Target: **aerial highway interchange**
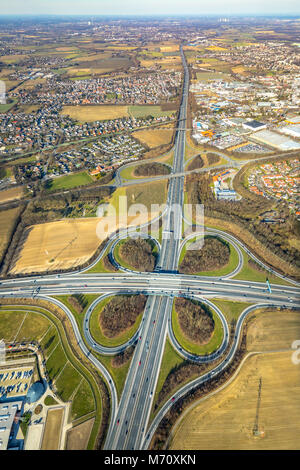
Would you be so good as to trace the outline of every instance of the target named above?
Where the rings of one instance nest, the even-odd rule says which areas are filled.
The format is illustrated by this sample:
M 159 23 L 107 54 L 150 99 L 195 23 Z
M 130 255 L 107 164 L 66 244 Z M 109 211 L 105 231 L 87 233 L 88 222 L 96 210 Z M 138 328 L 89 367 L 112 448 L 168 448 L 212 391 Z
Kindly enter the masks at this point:
M 199 227 L 199 231 L 204 228 L 205 233 L 218 234 L 233 245 L 238 254 L 238 266 L 231 272 L 221 277 L 184 275 L 178 273 L 179 256 L 184 244 L 196 234 L 194 232 L 182 241 L 182 215 L 184 179 L 185 132 L 189 81 L 189 73 L 182 49 L 181 51 L 184 73 L 182 99 L 175 141 L 174 163 L 170 179 L 166 209 L 164 215 L 164 235 L 161 243 L 155 240 L 159 253 L 156 269 L 151 273 L 141 273 L 130 270 L 119 265 L 114 256 L 114 248 L 122 236 L 122 230 L 108 241 L 96 260 L 87 268 L 76 272 L 57 275 L 45 275 L 3 280 L 0 285 L 0 298 L 29 298 L 44 299 L 61 307 L 71 322 L 78 344 L 85 355 L 103 375 L 110 389 L 111 401 L 110 425 L 106 435 L 105 449 L 147 449 L 158 424 L 172 405 L 190 390 L 223 370 L 233 358 L 237 349 L 244 320 L 255 309 L 273 306 L 285 308 L 300 308 L 299 283 L 275 272 L 252 254 L 249 249 L 231 235 L 221 231 Z M 178 390 L 161 408 L 150 424 L 149 420 L 167 335 L 176 351 L 186 359 L 198 362 L 210 362 L 225 353 L 229 343 L 229 327 L 223 312 L 211 302 L 214 297 L 245 302 L 253 304 L 242 312 L 236 325 L 234 339 L 225 357 L 214 369 Z M 173 301 L 176 296 L 183 296 L 200 300 L 210 306 L 221 319 L 223 330 L 223 340 L 217 351 L 207 356 L 196 356 L 184 350 L 177 341 L 172 328 L 172 315 Z M 143 293 L 148 296 L 144 313 L 139 329 L 128 342 L 118 347 L 110 348 L 97 344 L 90 333 L 89 321 L 94 308 L 107 296 L 131 293 Z M 120 400 L 118 400 L 115 384 L 111 376 L 100 361 L 93 355 L 93 351 L 106 355 L 113 355 L 121 352 L 134 343 L 134 353 Z M 232 279 L 243 267 L 243 258 L 241 248 L 258 263 L 262 265 L 270 272 L 287 281 L 289 285 L 272 284 L 270 290 L 266 283 Z M 100 294 L 87 310 L 83 322 L 83 338 L 71 311 L 61 302 L 52 296 L 77 293 Z M 110 274 L 87 274 L 86 271 L 97 263 L 109 246 L 112 260 L 121 272 Z M 119 174 L 116 179 L 116 184 L 121 185 L 123 182 Z M 136 230 L 132 229 L 128 232 L 134 234 Z

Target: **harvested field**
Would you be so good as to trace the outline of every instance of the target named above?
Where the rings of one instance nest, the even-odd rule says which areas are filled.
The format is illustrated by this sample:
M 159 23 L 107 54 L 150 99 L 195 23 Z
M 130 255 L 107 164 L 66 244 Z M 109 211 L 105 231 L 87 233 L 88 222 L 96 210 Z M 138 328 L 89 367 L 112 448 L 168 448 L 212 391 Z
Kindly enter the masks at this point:
M 58 408 L 56 409 L 50 409 L 47 413 L 47 417 L 46 421 L 41 450 L 58 450 L 59 448 L 61 432 L 62 421 L 64 413 L 64 408 Z
M 175 45 L 164 45 L 160 47 L 160 51 L 163 52 L 175 52 L 179 51 L 179 45 L 173 44 Z
M 66 450 L 86 450 L 88 443 L 91 431 L 94 423 L 94 419 L 90 419 L 68 431 L 67 435 Z
M 163 145 L 167 145 L 171 143 L 173 133 L 173 129 L 162 129 L 156 128 L 158 129 L 144 130 L 138 131 L 131 134 L 143 144 L 148 146 L 151 149 Z
M 103 240 L 120 227 L 132 226 L 143 223 L 157 216 L 158 212 L 151 214 L 150 212 L 127 215 L 125 208 L 120 207 L 119 196 L 128 196 L 128 208 L 133 203 L 143 204 L 149 209 L 152 204 L 161 204 L 166 201 L 167 187 L 167 182 L 155 182 L 141 185 L 132 186 L 126 189 L 117 190 L 108 201 L 112 205 L 104 217 L 96 217 L 76 219 L 64 219 L 60 221 L 46 223 L 29 227 L 28 234 L 23 246 L 19 246 L 19 252 L 16 256 L 15 262 L 10 271 L 11 274 L 22 273 L 41 272 L 68 269 L 83 264 L 89 260 Z M 113 207 L 120 217 L 115 218 Z M 0 211 L 0 223 L 2 213 Z
M 96 106 L 64 106 L 62 112 L 63 115 L 69 115 L 73 119 L 84 122 L 92 122 L 98 120 L 105 120 L 116 119 L 124 117 L 129 117 L 128 110 L 127 106 L 102 105 Z
M 258 310 L 255 314 L 257 318 L 249 325 L 247 336 L 247 349 L 250 351 L 264 351 L 278 349 L 284 349 L 289 348 L 294 340 L 300 338 L 300 320 L 299 311 L 264 311 Z
M 11 271 L 13 273 L 26 273 L 36 271 L 44 271 L 70 268 L 86 262 L 93 254 L 101 242 L 97 236 L 96 231 L 97 223 L 100 219 L 94 218 L 88 219 L 68 219 L 56 222 L 41 224 L 31 227 L 19 257 Z
M 9 189 L 2 191 L 0 191 L 0 203 L 3 203 L 17 199 L 20 199 L 23 195 L 23 187 L 21 186 L 16 186 Z
M 274 353 L 250 357 L 243 366 L 238 376 L 232 383 L 219 393 L 203 402 L 187 415 L 184 421 L 176 433 L 170 449 L 191 450 L 195 449 L 220 450 L 246 450 L 299 449 L 300 417 L 300 398 L 299 367 L 291 363 L 291 351 L 280 353 Z M 258 396 L 259 378 L 262 378 L 262 387 L 258 427 L 263 434 L 259 437 L 253 436 Z
M 232 72 L 238 74 L 242 74 L 242 75 L 244 74 L 246 70 L 244 66 L 240 65 L 241 66 L 237 66 L 232 68 Z
M 291 345 L 295 338 L 299 338 L 300 326 L 299 312 L 291 311 L 276 311 L 260 313 L 257 311 L 249 327 L 247 337 L 247 351 L 262 351 L 262 354 L 248 357 L 245 361 L 236 377 L 224 389 L 200 403 L 186 415 L 176 430 L 170 448 L 183 450 L 190 449 L 226 450 L 239 449 L 244 450 L 299 449 L 300 417 L 300 392 L 299 367 L 291 361 L 292 354 Z M 258 422 L 256 418 L 259 384 L 261 378 L 261 391 Z M 253 431 L 257 422 L 258 428 L 258 435 L 254 435 Z

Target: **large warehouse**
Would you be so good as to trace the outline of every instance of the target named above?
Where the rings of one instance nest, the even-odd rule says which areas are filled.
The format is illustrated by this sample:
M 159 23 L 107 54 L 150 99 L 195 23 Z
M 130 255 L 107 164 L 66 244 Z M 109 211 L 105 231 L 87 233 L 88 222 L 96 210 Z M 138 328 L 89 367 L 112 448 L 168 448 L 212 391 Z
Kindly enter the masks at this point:
M 279 129 L 278 130 L 283 133 L 291 136 L 295 138 L 300 138 L 300 124 L 290 124 L 288 125 L 283 127 Z
M 267 130 L 261 130 L 250 135 L 251 139 L 252 139 L 261 143 L 282 151 L 286 151 L 296 149 L 300 149 L 300 143 L 297 142 L 288 137 L 278 133 Z
M 260 122 L 256 120 L 250 120 L 252 121 L 247 121 L 242 124 L 242 126 L 247 130 L 251 130 L 249 131 L 255 132 L 266 128 L 266 124 Z

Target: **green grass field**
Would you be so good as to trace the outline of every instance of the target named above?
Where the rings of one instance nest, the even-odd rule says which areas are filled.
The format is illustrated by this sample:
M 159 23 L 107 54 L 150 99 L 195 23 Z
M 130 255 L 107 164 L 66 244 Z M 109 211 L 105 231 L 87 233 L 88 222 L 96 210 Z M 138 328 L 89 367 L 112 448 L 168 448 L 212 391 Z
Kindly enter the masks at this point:
M 253 304 L 250 303 L 242 302 L 229 301 L 221 299 L 212 299 L 212 302 L 218 307 L 219 307 L 222 312 L 225 316 L 228 323 L 229 325 L 233 319 L 234 322 L 235 321 L 239 318 L 240 314 L 248 307 Z
M 154 396 L 153 404 L 155 404 L 158 398 L 159 393 L 165 381 L 171 370 L 181 364 L 184 360 L 175 350 L 167 337 L 166 341 L 163 355 L 157 385 Z
M 162 111 L 161 106 L 149 105 L 141 106 L 143 105 L 137 105 L 133 106 L 129 106 L 128 111 L 131 116 L 135 118 L 146 117 L 152 115 L 150 116 L 157 117 L 164 116 L 168 116 L 172 115 L 175 111 Z
M 0 113 L 7 113 L 14 105 L 15 107 L 15 105 L 18 101 L 19 100 L 16 99 L 12 100 L 12 102 L 5 104 L 0 104 Z
M 93 355 L 95 355 L 104 366 L 108 369 L 112 376 L 117 388 L 118 396 L 120 397 L 122 392 L 130 362 L 127 363 L 120 367 L 114 367 L 111 362 L 112 358 L 108 356 L 101 355 L 93 351 Z M 74 316 L 78 325 L 80 332 L 84 342 L 88 346 L 85 340 L 83 333 L 83 323 L 85 312 L 89 305 L 102 294 L 99 293 L 99 295 L 89 294 L 84 296 L 87 301 L 88 299 L 88 304 L 84 311 L 80 314 L 77 313 L 72 306 L 68 301 L 68 296 L 56 296 L 54 297 L 62 302 L 70 309 Z M 74 400 L 72 409 L 72 413 L 76 413 L 76 418 L 78 414 L 77 407 L 83 410 L 88 406 L 78 398 L 76 393 Z M 82 383 L 79 388 L 77 393 L 81 394 L 85 393 L 89 401 L 88 393 L 80 390 L 85 388 L 84 382 Z M 95 322 L 95 327 L 97 330 L 98 326 L 97 319 L 98 315 L 92 314 L 93 320 L 91 320 Z M 104 302 L 100 304 L 104 306 Z M 110 297 L 106 300 L 109 301 Z M 104 337 L 106 340 L 108 339 Z
M 68 189 L 73 188 L 79 186 L 87 185 L 93 183 L 93 181 L 92 177 L 85 172 L 81 172 L 75 174 L 63 176 L 51 180 L 51 185 L 49 189 L 51 192 L 63 189 Z
M 106 255 L 110 252 L 110 246 L 109 246 L 102 257 L 95 266 L 94 266 L 86 272 L 89 273 L 110 273 L 115 272 L 117 271 L 109 270 L 107 269 L 104 264 L 103 260 Z
M 126 379 L 127 374 L 131 361 L 131 360 L 119 367 L 114 367 L 112 364 L 112 358 L 108 356 L 100 355 L 96 353 L 94 353 L 94 354 L 107 369 L 110 373 L 115 383 L 117 391 L 118 397 L 120 399 Z
M 243 266 L 241 270 L 233 279 L 247 280 L 257 282 L 266 282 L 266 278 L 268 278 L 270 283 L 284 285 L 293 285 L 286 281 L 285 281 L 278 277 L 265 270 L 264 271 L 260 271 L 254 268 L 249 265 L 249 260 L 251 259 L 245 251 L 241 248 L 243 254 L 244 260 Z

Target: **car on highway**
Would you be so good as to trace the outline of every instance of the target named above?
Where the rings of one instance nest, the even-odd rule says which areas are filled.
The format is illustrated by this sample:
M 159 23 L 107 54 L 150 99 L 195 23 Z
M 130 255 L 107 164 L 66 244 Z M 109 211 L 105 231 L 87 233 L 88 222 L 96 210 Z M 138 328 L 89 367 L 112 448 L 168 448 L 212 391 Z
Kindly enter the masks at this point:
M 141 359 L 139 362 L 139 367 L 141 364 Z
M 173 403 L 175 401 L 175 397 L 172 397 L 171 401 L 172 400 Z

